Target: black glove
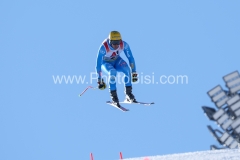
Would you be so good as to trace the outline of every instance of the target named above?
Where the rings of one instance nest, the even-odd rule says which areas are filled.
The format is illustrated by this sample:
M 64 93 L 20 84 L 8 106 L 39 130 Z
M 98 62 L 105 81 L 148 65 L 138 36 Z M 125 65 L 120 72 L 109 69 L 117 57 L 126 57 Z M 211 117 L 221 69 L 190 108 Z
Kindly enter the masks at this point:
M 132 72 L 132 82 L 134 82 L 138 81 L 138 77 L 136 76 L 139 75 L 135 72 Z
M 104 81 L 102 80 L 104 79 L 98 79 L 98 89 L 103 90 L 106 88 L 106 85 Z

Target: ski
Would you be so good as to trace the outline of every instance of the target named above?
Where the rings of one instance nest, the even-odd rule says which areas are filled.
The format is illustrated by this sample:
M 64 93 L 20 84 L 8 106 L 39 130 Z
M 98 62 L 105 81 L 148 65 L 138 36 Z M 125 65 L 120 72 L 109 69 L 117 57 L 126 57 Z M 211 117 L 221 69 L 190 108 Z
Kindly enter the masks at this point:
M 145 102 L 138 102 L 140 101 L 132 102 L 127 101 L 123 101 L 118 103 L 132 104 L 136 104 L 147 105 L 148 106 L 154 104 L 154 102 L 149 103 Z
M 129 109 L 122 107 L 123 106 L 119 107 L 117 106 L 110 101 L 107 101 L 106 103 L 124 112 L 129 111 Z

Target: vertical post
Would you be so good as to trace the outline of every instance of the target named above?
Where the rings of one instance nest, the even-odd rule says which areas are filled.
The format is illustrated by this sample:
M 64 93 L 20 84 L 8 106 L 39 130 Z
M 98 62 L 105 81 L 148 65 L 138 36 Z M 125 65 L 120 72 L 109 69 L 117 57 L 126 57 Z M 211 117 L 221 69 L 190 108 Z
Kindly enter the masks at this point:
M 94 160 L 93 155 L 94 154 L 90 153 L 90 160 Z
M 123 159 L 122 154 L 122 152 L 120 152 L 120 159 Z

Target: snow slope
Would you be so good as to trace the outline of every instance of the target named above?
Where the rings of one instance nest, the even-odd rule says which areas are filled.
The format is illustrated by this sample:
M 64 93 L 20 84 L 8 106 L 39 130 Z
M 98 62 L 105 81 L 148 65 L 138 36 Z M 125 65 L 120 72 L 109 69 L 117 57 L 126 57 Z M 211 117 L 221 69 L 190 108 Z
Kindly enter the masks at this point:
M 143 157 L 137 158 L 133 158 L 123 159 L 126 160 L 240 160 L 240 149 L 224 149 L 220 150 L 214 150 L 204 151 L 194 152 L 175 154 L 158 156 Z

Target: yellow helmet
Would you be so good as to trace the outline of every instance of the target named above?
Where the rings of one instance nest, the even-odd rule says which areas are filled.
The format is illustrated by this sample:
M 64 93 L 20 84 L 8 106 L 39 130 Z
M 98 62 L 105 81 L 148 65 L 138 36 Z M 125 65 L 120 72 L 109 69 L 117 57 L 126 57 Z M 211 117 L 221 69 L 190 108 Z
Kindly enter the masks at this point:
M 109 35 L 109 40 L 112 41 L 118 40 L 122 40 L 121 34 L 117 31 L 111 31 Z

